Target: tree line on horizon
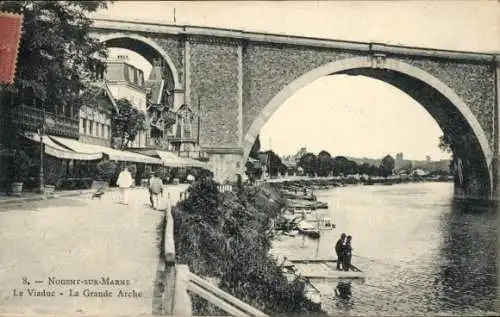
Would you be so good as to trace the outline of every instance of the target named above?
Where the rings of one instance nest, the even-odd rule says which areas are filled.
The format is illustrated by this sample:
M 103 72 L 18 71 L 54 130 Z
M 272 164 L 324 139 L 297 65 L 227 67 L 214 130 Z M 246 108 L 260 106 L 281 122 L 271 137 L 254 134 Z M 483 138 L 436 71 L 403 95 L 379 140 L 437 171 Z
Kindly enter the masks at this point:
M 281 158 L 273 150 L 260 151 L 260 140 L 258 135 L 249 155 L 253 159 L 258 159 L 262 153 L 267 157 L 267 165 L 269 175 L 274 176 L 280 174 L 284 175 L 286 172 L 296 172 L 299 167 L 302 168 L 304 174 L 310 176 L 318 176 L 323 177 L 331 175 L 335 176 L 344 175 L 362 174 L 372 176 L 379 176 L 386 177 L 392 174 L 395 167 L 395 159 L 390 155 L 386 155 L 382 160 L 379 166 L 366 163 L 359 164 L 342 156 L 333 157 L 329 152 L 322 150 L 316 155 L 310 152 L 304 154 L 299 160 L 294 168 L 290 171 L 290 168 L 284 164 Z M 247 162 L 247 172 L 252 174 L 259 178 L 263 171 L 253 167 L 252 163 Z

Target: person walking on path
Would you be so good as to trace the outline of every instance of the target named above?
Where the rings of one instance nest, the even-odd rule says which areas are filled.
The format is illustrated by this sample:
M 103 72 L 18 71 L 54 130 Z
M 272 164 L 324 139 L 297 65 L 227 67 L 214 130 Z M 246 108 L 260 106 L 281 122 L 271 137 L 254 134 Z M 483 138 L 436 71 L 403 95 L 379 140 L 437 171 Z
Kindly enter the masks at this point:
M 352 240 L 352 236 L 348 235 L 350 236 L 347 236 L 346 241 L 344 246 L 344 250 L 343 257 L 344 257 L 343 266 L 344 271 L 349 271 L 351 265 L 352 253 L 352 244 L 351 246 Z
M 155 174 L 150 180 L 149 190 L 150 190 L 153 209 L 158 209 L 159 207 L 159 195 L 164 193 L 163 192 L 163 183 L 161 179 Z
M 342 233 L 340 237 L 335 246 L 335 250 L 337 257 L 337 270 L 341 270 L 341 264 L 343 267 L 343 261 L 344 245 L 346 237 L 346 233 Z
M 128 203 L 127 204 L 128 189 L 132 186 L 133 182 L 133 179 L 130 172 L 129 173 L 128 168 L 125 167 L 121 173 L 120 171 L 120 173 L 117 180 L 117 185 L 119 186 L 120 194 L 120 203 L 127 205 Z
M 151 172 L 149 176 L 148 182 L 148 186 L 149 198 L 151 206 L 154 208 L 153 197 L 151 189 L 151 184 L 154 177 L 154 173 Z

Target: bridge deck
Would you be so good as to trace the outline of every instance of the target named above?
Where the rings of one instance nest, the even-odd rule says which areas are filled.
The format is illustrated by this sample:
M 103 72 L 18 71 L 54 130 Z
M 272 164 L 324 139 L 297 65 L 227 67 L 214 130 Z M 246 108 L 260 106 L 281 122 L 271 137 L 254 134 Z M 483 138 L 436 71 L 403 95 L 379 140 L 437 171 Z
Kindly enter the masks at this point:
M 316 47 L 324 47 L 331 48 L 378 53 L 388 53 L 400 55 L 406 55 L 477 61 L 489 62 L 498 61 L 499 52 L 471 52 L 407 46 L 397 45 L 392 45 L 381 43 L 373 43 L 301 36 L 288 34 L 276 34 L 260 32 L 254 32 L 237 29 L 228 29 L 222 28 L 172 24 L 137 20 L 123 20 L 111 19 L 95 16 L 93 30 L 130 31 L 163 34 L 209 36 L 232 39 L 246 40 L 258 42 L 276 43 Z

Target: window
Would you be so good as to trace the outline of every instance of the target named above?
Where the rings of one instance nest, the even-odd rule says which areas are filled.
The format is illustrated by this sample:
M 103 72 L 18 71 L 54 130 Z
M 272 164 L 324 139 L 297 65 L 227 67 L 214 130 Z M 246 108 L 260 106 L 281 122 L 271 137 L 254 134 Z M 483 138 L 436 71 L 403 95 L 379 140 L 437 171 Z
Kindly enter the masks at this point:
M 93 122 L 89 120 L 89 130 L 88 134 L 91 135 L 93 135 Z
M 87 133 L 87 121 L 86 119 L 82 119 L 82 132 L 85 136 Z
M 100 123 L 97 122 L 95 123 L 96 127 L 95 136 L 98 137 L 100 136 Z

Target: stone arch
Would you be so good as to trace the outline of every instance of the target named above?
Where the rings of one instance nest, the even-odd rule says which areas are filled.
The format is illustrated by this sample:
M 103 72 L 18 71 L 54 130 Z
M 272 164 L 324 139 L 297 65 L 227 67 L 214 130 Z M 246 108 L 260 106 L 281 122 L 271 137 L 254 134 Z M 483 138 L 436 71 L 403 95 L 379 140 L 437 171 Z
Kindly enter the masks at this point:
M 325 76 L 337 74 L 343 74 L 362 69 L 376 69 L 392 71 L 420 81 L 424 83 L 435 90 L 451 103 L 463 117 L 470 127 L 478 141 L 481 151 L 484 157 L 484 161 L 488 170 L 490 190 L 493 191 L 492 181 L 493 177 L 491 164 L 492 164 L 493 153 L 485 133 L 475 116 L 465 102 L 449 87 L 440 80 L 422 69 L 392 58 L 387 58 L 381 61 L 374 60 L 370 55 L 366 57 L 357 57 L 334 61 L 316 68 L 295 79 L 270 100 L 260 112 L 258 116 L 254 119 L 244 138 L 243 151 L 244 151 L 243 162 L 246 162 L 251 148 L 257 136 L 264 125 L 278 108 L 297 91 L 308 84 L 316 80 Z
M 99 35 L 98 38 L 103 42 L 107 42 L 113 40 L 120 39 L 122 38 L 136 41 L 141 42 L 150 47 L 158 53 L 164 60 L 167 64 L 172 74 L 174 85 L 174 89 L 181 89 L 181 86 L 179 78 L 179 74 L 177 69 L 174 63 L 170 57 L 165 50 L 152 40 L 140 35 L 134 34 L 124 33 L 118 32 L 116 33 L 107 34 L 103 35 Z

